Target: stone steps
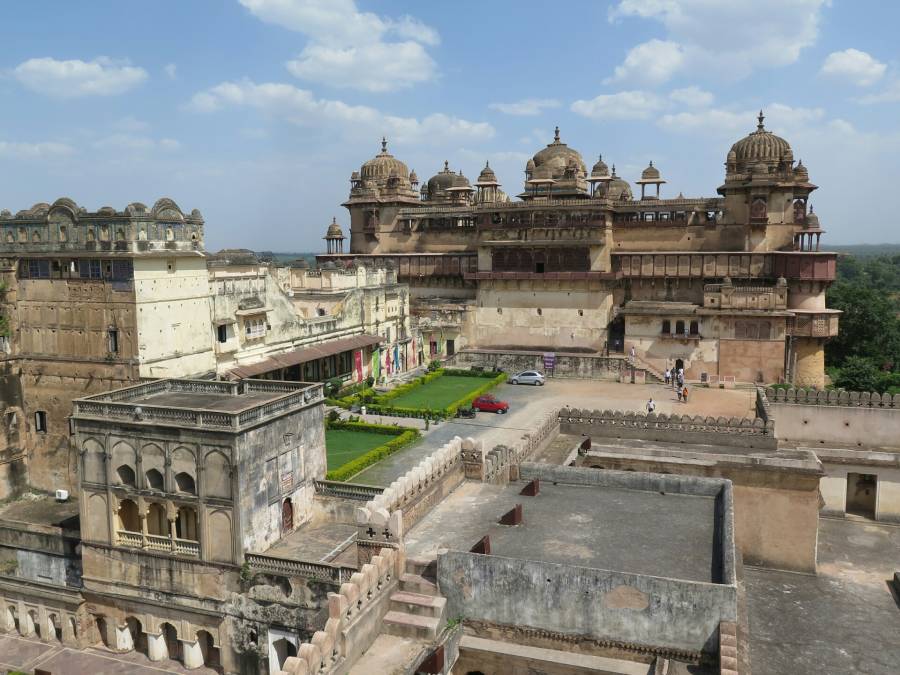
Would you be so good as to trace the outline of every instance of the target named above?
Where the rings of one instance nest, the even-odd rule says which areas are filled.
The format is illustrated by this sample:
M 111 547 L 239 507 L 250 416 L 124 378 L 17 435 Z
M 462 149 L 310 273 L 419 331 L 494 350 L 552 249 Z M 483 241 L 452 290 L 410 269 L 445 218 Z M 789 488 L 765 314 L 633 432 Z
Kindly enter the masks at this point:
M 410 592 L 400 591 L 393 593 L 390 597 L 390 609 L 395 611 L 441 619 L 446 605 L 446 598 L 436 596 Z
M 436 637 L 440 623 L 440 619 L 432 617 L 392 610 L 386 613 L 383 619 L 383 629 L 386 633 L 400 637 L 421 638 L 432 640 Z
M 439 596 L 439 592 L 436 583 L 430 579 L 417 574 L 407 572 L 400 575 L 400 587 L 401 591 L 409 592 L 432 596 Z

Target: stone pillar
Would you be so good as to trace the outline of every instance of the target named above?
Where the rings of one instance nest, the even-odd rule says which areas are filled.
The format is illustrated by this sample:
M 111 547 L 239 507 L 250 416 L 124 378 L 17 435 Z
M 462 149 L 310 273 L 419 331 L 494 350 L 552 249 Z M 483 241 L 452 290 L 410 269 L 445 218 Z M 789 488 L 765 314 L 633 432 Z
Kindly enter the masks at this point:
M 117 626 L 115 628 L 115 641 L 114 643 L 116 651 L 125 652 L 132 651 L 134 648 L 133 638 L 126 623 L 126 625 L 121 627 Z
M 182 645 L 183 665 L 188 669 L 192 669 L 200 667 L 204 665 L 203 654 L 200 645 L 199 640 L 190 641 L 186 640 L 182 640 Z
M 148 657 L 151 661 L 160 661 L 166 659 L 169 655 L 163 632 L 160 632 L 155 634 L 144 631 L 147 639 Z
M 800 387 L 809 387 L 824 388 L 824 347 L 823 340 L 816 338 L 800 338 L 795 339 L 794 348 L 796 359 L 796 364 L 793 379 L 793 385 Z
M 6 601 L 0 601 L 0 632 L 8 632 L 14 630 L 14 624 L 10 620 L 9 616 L 8 605 Z

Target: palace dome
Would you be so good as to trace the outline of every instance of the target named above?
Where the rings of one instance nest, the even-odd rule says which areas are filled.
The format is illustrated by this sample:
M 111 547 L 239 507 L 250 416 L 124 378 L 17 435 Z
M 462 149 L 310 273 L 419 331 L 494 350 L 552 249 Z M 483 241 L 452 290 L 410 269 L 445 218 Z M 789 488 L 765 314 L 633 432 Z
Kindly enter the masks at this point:
M 757 163 L 761 161 L 774 163 L 793 159 L 793 154 L 789 144 L 786 140 L 765 129 L 763 124 L 764 116 L 761 110 L 758 117 L 758 125 L 756 131 L 752 132 L 732 145 L 728 157 L 730 161 L 735 161 L 744 165 Z
M 612 200 L 630 200 L 633 198 L 630 184 L 620 177 L 616 175 L 615 165 L 613 165 L 611 175 L 612 179 L 606 189 L 606 196 Z
M 810 205 L 809 213 L 806 216 L 805 222 L 806 228 L 811 229 L 820 229 L 820 224 L 818 216 L 814 212 L 813 207 Z
M 498 183 L 497 178 L 495 172 L 490 167 L 487 161 L 485 166 L 480 173 L 477 180 L 476 184 L 483 184 Z
M 538 152 L 533 157 L 526 165 L 526 172 L 533 172 L 533 178 L 546 178 L 563 179 L 567 170 L 573 165 L 579 177 L 584 178 L 587 174 L 586 166 L 580 153 L 560 141 L 559 127 L 555 127 L 554 141 Z
M 597 161 L 592 168 L 591 175 L 593 177 L 605 177 L 609 176 L 609 168 L 606 163 L 602 159 L 602 155 L 600 155 Z
M 408 182 L 410 172 L 407 166 L 388 152 L 386 139 L 382 138 L 382 151 L 372 159 L 365 162 L 362 166 L 360 172 L 360 176 L 363 181 L 368 180 L 383 181 L 393 176 L 398 178 L 402 181 Z
M 809 175 L 807 167 L 803 164 L 801 159 L 793 169 L 793 173 L 795 180 L 803 182 L 809 182 Z
M 641 179 L 645 181 L 654 180 L 659 180 L 661 175 L 658 168 L 654 167 L 652 161 L 650 161 L 649 166 L 643 170 L 641 175 Z
M 332 223 L 328 226 L 327 230 L 326 237 L 331 238 L 343 238 L 344 235 L 340 226 L 336 221 L 334 217 Z
M 423 189 L 423 193 L 427 192 L 428 198 L 433 199 L 442 195 L 450 188 L 466 187 L 470 187 L 470 182 L 461 172 L 457 173 L 449 168 L 449 162 L 445 161 L 443 169 L 429 179 L 426 184 L 427 189 Z

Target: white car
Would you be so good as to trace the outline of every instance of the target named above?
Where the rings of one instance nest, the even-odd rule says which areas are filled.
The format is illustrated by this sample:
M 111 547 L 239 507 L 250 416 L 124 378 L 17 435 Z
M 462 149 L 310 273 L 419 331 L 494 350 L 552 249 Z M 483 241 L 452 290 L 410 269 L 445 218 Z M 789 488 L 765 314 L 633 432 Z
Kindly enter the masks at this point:
M 537 371 L 524 371 L 512 376 L 508 381 L 512 384 L 531 384 L 537 386 L 543 386 L 545 383 L 545 379 L 543 374 Z

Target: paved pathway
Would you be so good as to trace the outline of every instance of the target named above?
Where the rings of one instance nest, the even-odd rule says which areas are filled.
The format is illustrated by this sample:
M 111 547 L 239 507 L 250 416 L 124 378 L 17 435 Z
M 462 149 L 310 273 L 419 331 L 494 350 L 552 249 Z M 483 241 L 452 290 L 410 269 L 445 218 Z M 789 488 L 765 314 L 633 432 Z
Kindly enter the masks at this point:
M 496 396 L 510 402 L 510 412 L 505 415 L 478 413 L 475 419 L 453 419 L 431 427 L 421 440 L 357 474 L 350 482 L 384 486 L 388 485 L 456 435 L 483 440 L 487 448 L 502 442 L 510 443 L 535 426 L 546 412 L 565 405 L 581 408 L 643 411 L 647 401 L 651 396 L 657 404 L 656 412 L 670 414 L 674 412 L 692 415 L 742 417 L 754 415 L 755 390 L 747 389 L 724 390 L 693 387 L 689 403 L 680 403 L 671 389 L 659 384 L 636 385 L 584 380 L 561 380 L 548 380 L 544 387 L 503 384 L 492 391 Z M 368 421 L 405 424 L 407 420 L 370 415 Z

